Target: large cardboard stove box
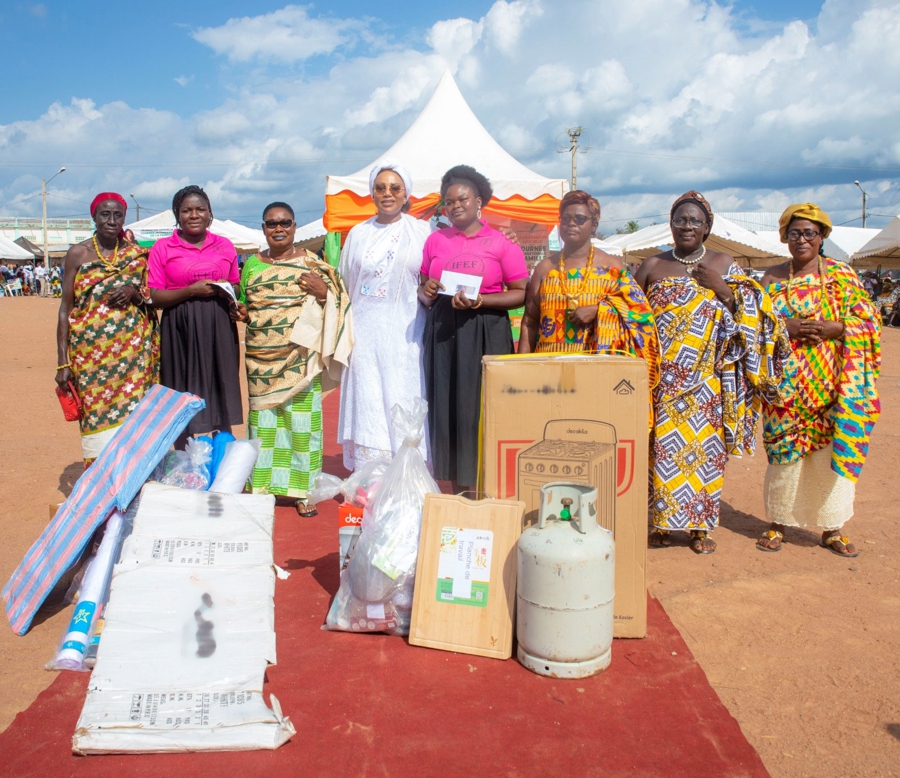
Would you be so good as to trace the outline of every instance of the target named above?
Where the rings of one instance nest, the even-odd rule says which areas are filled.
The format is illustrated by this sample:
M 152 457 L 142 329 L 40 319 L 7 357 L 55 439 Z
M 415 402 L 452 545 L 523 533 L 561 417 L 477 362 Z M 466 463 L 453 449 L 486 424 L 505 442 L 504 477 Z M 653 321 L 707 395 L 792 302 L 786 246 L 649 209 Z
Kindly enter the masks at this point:
M 637 638 L 646 637 L 646 559 L 648 524 L 648 430 L 649 398 L 647 365 L 643 360 L 621 356 L 535 355 L 483 358 L 483 439 L 482 488 L 487 494 L 500 499 L 519 499 L 525 503 L 525 524 L 536 522 L 542 484 L 562 480 L 591 483 L 598 488 L 598 522 L 613 532 L 616 545 L 615 610 L 614 637 Z

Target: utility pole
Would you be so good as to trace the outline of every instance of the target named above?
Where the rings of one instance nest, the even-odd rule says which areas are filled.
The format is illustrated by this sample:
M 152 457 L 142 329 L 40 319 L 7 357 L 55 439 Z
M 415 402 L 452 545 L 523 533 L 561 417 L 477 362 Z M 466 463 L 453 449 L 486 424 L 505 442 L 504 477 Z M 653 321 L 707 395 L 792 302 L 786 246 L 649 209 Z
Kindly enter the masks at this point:
M 48 247 L 47 204 L 47 184 L 57 176 L 65 171 L 66 167 L 61 167 L 59 171 L 49 180 L 42 179 L 42 221 L 43 243 L 43 258 L 45 270 L 49 268 Z
M 862 227 L 865 228 L 866 226 L 867 214 L 867 199 L 868 195 L 862 188 L 858 180 L 854 182 L 856 187 L 860 189 L 862 196 Z
M 578 142 L 583 130 L 582 126 L 566 130 L 570 140 L 571 166 L 571 190 L 577 189 L 577 162 Z
M 136 208 L 136 221 L 140 221 L 140 210 L 141 206 L 136 199 L 134 194 L 132 192 L 129 196 L 134 200 Z

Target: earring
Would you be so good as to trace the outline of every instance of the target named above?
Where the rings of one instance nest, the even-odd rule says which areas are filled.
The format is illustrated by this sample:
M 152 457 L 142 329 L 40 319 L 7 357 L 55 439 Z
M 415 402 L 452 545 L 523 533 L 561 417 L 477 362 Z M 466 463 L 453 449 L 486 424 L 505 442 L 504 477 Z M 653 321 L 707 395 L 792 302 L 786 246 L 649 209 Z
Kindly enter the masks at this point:
M 480 207 L 477 211 L 476 215 L 477 219 L 481 219 L 482 213 L 481 209 Z

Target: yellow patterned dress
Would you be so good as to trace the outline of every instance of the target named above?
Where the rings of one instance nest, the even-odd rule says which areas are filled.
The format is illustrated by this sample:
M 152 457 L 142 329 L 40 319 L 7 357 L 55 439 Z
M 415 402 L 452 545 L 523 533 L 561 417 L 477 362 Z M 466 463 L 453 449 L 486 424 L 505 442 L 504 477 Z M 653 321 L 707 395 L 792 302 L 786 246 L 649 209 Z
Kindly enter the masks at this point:
M 652 484 L 650 494 L 650 510 L 653 527 L 664 530 L 714 530 L 718 524 L 720 498 L 728 456 L 754 453 L 756 429 L 763 395 L 775 399 L 789 346 L 782 321 L 774 314 L 771 302 L 762 288 L 733 263 L 725 279 L 734 294 L 736 310 L 733 315 L 712 291 L 688 277 L 667 277 L 652 283 L 647 295 L 655 316 L 662 354 L 660 380 L 654 392 L 655 427 L 651 440 Z
M 880 414 L 880 401 L 875 384 L 880 370 L 880 317 L 853 269 L 843 263 L 825 259 L 825 291 L 818 273 L 795 278 L 788 297 L 788 282 L 778 282 L 767 287 L 777 313 L 786 318 L 813 318 L 844 322 L 844 337 L 815 344 L 791 340 L 791 353 L 784 371 L 781 402 L 764 404 L 764 443 L 769 461 L 765 485 L 767 520 L 791 526 L 817 526 L 824 530 L 838 529 L 852 516 L 856 482 L 866 458 L 871 431 Z
M 659 376 L 659 348 L 652 310 L 642 290 L 626 270 L 613 267 L 590 267 L 588 279 L 584 280 L 584 268 L 570 269 L 565 272 L 568 277 L 567 289 L 581 291 L 578 302 L 580 306 L 598 305 L 597 317 L 590 327 L 577 327 L 568 320 L 569 305 L 559 269 L 552 268 L 541 281 L 539 338 L 535 350 L 540 353 L 563 352 L 621 353 L 645 359 L 648 364 L 651 387 L 655 386 Z
M 93 461 L 153 383 L 158 381 L 159 351 L 159 334 L 156 315 L 151 307 L 130 305 L 124 308 L 107 306 L 106 297 L 117 286 L 131 285 L 139 289 L 147 283 L 147 250 L 137 246 L 129 246 L 112 258 L 85 262 L 76 271 L 74 282 L 74 305 L 69 315 L 68 356 L 77 381 L 77 388 L 83 404 L 81 427 L 83 454 L 86 466 Z
M 304 252 L 299 256 L 271 264 L 251 255 L 243 267 L 239 299 L 247 305 L 250 319 L 246 329 L 246 365 L 249 395 L 248 437 L 261 440 L 261 450 L 250 479 L 250 492 L 305 498 L 322 468 L 323 436 L 322 400 L 322 373 L 310 367 L 320 362 L 310 350 L 292 341 L 292 333 L 306 306 L 313 315 L 324 318 L 327 312 L 299 285 L 302 274 L 312 272 L 324 280 L 330 292 L 324 307 L 333 306 L 338 328 L 343 325 L 350 300 L 337 272 L 310 252 Z

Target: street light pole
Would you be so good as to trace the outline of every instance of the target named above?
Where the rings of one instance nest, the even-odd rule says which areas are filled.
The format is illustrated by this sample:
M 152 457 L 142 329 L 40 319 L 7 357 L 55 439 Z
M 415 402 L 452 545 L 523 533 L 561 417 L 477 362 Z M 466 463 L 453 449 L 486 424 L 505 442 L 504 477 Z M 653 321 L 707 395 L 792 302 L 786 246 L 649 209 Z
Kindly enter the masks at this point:
M 66 168 L 62 166 L 57 173 L 48 180 L 42 179 L 42 221 L 43 243 L 43 258 L 45 270 L 49 268 L 48 249 L 47 203 L 47 184 L 60 174 L 65 172 Z
M 583 130 L 582 126 L 568 129 L 567 133 L 570 139 L 571 144 L 570 148 L 571 156 L 571 187 L 573 191 L 577 188 L 577 160 L 578 142 Z
M 140 221 L 140 210 L 141 206 L 136 199 L 134 194 L 132 193 L 128 195 L 134 200 L 136 207 L 136 221 Z
M 862 227 L 865 228 L 866 226 L 867 212 L 867 193 L 862 188 L 858 180 L 853 183 L 855 183 L 856 187 L 860 189 L 862 196 Z

